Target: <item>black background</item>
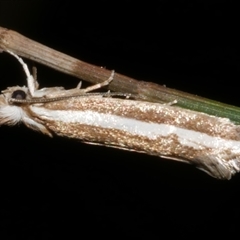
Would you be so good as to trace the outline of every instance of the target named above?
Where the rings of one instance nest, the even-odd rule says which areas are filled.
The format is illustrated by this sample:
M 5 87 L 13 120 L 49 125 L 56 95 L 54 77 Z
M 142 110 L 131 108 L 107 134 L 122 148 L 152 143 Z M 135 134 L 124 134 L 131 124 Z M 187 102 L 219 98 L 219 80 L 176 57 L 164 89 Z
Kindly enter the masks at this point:
M 96 146 L 87 145 L 75 140 L 57 137 L 51 138 L 32 131 L 20 125 L 13 127 L 1 126 L 0 131 L 1 144 L 0 177 L 1 202 L 0 215 L 0 234 L 3 239 L 56 239 L 60 237 L 67 239 L 74 239 L 100 237 L 110 238 L 125 237 L 141 239 L 168 239 L 172 237 L 232 237 L 238 232 L 240 212 L 240 175 L 236 175 L 231 181 L 222 181 L 214 179 L 191 166 L 142 154 Z M 122 1 L 92 1 L 76 3 L 69 1 L 60 2 L 54 1 L 0 1 L 0 26 L 15 30 L 32 39 L 92 64 L 104 67 L 140 80 L 155 82 L 177 89 L 234 105 L 240 106 L 238 80 L 240 75 L 239 32 L 239 9 L 229 1 L 151 1 L 137 2 L 120 0 Z M 26 84 L 24 74 L 19 64 L 12 56 L 2 53 L 0 57 L 0 90 L 10 86 Z M 30 67 L 34 65 L 38 67 L 38 79 L 42 87 L 51 86 L 62 86 L 69 88 L 75 87 L 79 80 L 68 76 L 36 63 L 26 60 Z

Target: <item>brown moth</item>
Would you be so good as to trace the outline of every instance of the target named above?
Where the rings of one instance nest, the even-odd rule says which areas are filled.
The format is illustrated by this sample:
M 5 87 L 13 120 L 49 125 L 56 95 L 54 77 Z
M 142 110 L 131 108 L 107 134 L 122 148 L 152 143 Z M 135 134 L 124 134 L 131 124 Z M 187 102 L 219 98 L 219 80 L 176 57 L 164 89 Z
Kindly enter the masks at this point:
M 46 88 L 38 89 L 38 84 L 36 80 L 30 73 L 27 66 L 20 57 L 13 53 L 8 51 L 12 55 L 17 58 L 22 65 L 27 76 L 27 87 L 10 87 L 2 92 L 0 96 L 0 124 L 14 125 L 21 122 L 31 129 L 39 131 L 50 136 L 54 133 L 58 135 L 82 140 L 87 143 L 96 144 L 149 154 L 169 159 L 190 163 L 195 165 L 202 170 L 214 177 L 222 179 L 230 179 L 230 177 L 240 170 L 240 127 L 231 122 L 229 119 L 212 116 L 206 114 L 184 109 L 170 105 L 132 100 L 125 98 L 119 98 L 118 95 L 126 95 L 111 93 L 107 94 L 101 93 L 97 94 L 88 92 L 108 84 L 114 77 L 114 72 L 108 80 L 104 82 L 85 89 L 75 88 L 77 89 L 66 90 L 62 87 Z

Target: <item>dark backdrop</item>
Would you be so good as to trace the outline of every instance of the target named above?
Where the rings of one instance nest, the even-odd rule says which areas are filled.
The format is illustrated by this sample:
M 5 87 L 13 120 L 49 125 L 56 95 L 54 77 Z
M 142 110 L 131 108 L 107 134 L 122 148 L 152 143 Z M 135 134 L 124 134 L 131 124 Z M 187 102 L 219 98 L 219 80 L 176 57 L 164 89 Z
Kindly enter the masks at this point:
M 78 141 L 59 137 L 49 138 L 20 125 L 13 127 L 1 126 L 0 131 L 1 144 L 0 179 L 1 198 L 0 219 L 0 234 L 6 239 L 56 239 L 60 237 L 67 239 L 93 238 L 103 236 L 112 238 L 123 237 L 142 239 L 168 239 L 172 237 L 184 238 L 209 237 L 234 236 L 238 228 L 240 213 L 239 203 L 240 175 L 235 176 L 231 181 L 222 181 L 216 180 L 191 166 L 142 154 L 83 144 Z M 229 1 L 153 1 L 135 2 L 122 1 L 92 1 L 77 3 L 66 1 L 62 3 L 55 1 L 0 1 L 0 26 L 15 30 L 34 40 L 90 63 L 108 68 L 140 80 L 155 82 L 174 88 L 234 105 L 240 106 L 238 81 L 240 74 L 239 68 L 240 60 L 238 32 L 238 8 Z M 0 90 L 10 86 L 25 84 L 25 76 L 16 60 L 4 53 L 0 55 Z M 59 85 L 68 88 L 75 87 L 79 80 L 55 71 L 44 66 L 28 61 L 29 66 L 38 66 L 38 79 L 42 87 Z

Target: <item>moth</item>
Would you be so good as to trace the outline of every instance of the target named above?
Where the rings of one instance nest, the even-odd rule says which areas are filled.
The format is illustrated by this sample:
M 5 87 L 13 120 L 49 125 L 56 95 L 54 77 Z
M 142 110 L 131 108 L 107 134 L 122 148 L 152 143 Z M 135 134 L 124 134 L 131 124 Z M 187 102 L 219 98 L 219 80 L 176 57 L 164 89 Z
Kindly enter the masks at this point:
M 240 127 L 226 118 L 222 118 L 177 107 L 173 105 L 148 102 L 128 99 L 125 94 L 113 93 L 92 93 L 91 91 L 102 87 L 114 80 L 114 72 L 105 82 L 91 86 L 85 89 L 78 88 L 67 90 L 61 87 L 44 88 L 40 89 L 37 81 L 21 58 L 12 52 L 8 51 L 20 62 L 27 76 L 27 87 L 10 87 L 3 91 L 0 97 L 0 124 L 13 125 L 21 122 L 31 129 L 41 132 L 50 136 L 57 135 L 77 139 L 87 143 L 96 144 L 154 155 L 168 159 L 180 161 L 192 164 L 216 178 L 223 179 L 229 179 L 240 170 Z

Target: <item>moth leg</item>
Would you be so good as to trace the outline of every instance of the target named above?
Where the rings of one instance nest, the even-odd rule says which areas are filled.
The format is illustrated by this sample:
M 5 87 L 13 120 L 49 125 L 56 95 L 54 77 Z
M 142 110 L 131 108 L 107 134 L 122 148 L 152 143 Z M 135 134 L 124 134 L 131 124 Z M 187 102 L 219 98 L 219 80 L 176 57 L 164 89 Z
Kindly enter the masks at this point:
M 36 91 L 39 87 L 39 84 L 37 80 L 37 68 L 35 67 L 32 68 L 33 76 L 33 77 L 35 81 L 35 89 Z
M 33 97 L 36 89 L 36 86 L 39 84 L 36 84 L 36 82 L 33 76 L 31 75 L 27 65 L 24 63 L 23 59 L 19 57 L 19 56 L 12 52 L 8 50 L 6 50 L 6 51 L 17 59 L 22 66 L 27 78 L 27 82 L 28 88 L 29 91 L 31 96 Z
M 82 83 L 82 81 L 80 81 L 77 86 L 76 88 L 79 89 L 81 89 Z
M 177 104 L 178 101 L 177 100 L 173 100 L 173 101 L 165 103 L 163 103 L 163 105 L 170 106 Z
M 100 88 L 104 86 L 106 86 L 112 81 L 114 77 L 115 72 L 114 69 L 111 73 L 110 77 L 108 79 L 101 83 L 96 84 L 92 86 L 85 88 L 87 89 L 82 89 L 83 92 L 86 93 Z

